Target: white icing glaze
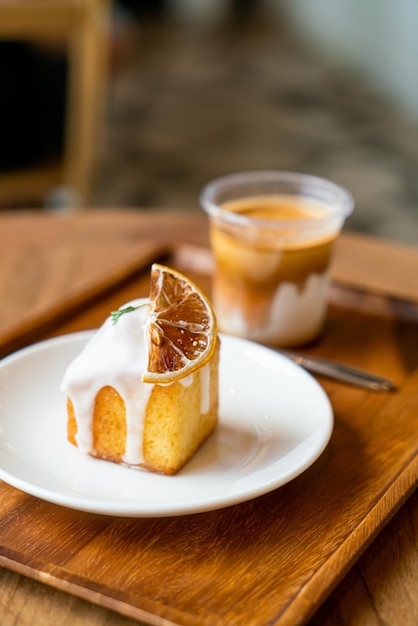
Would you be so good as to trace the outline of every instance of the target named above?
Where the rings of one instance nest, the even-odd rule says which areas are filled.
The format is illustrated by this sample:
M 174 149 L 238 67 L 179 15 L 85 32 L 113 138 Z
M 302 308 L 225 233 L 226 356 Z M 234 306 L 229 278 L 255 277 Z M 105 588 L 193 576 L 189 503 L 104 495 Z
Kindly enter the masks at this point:
M 92 451 L 92 424 L 95 398 L 100 389 L 105 386 L 111 386 L 116 389 L 125 402 L 127 431 L 126 448 L 123 462 L 129 465 L 140 465 L 143 461 L 142 446 L 144 422 L 147 404 L 154 385 L 142 382 L 141 376 L 146 364 L 146 342 L 144 328 L 147 312 L 147 306 L 141 306 L 136 310 L 120 316 L 115 325 L 110 316 L 92 337 L 81 352 L 67 368 L 61 384 L 61 389 L 72 401 L 77 424 L 76 442 L 80 452 L 87 454 Z M 201 371 L 201 412 L 206 413 L 209 409 L 209 378 L 210 368 L 208 363 Z M 123 305 L 121 309 L 130 306 L 135 307 L 147 303 L 142 298 Z M 193 373 L 179 380 L 186 387 L 193 383 Z
M 76 442 L 81 453 L 88 454 L 92 448 L 92 421 L 95 397 L 101 388 L 108 385 L 114 387 L 125 401 L 127 433 L 126 452 L 123 460 L 128 464 L 138 464 L 142 462 L 142 439 L 145 410 L 153 388 L 152 384 L 143 383 L 140 378 L 145 367 L 145 345 L 144 326 L 147 310 L 147 306 L 142 306 L 136 310 L 120 316 L 116 323 L 109 317 L 88 342 L 84 349 L 68 367 L 61 384 L 61 390 L 72 400 L 77 423 Z M 122 307 L 143 305 L 145 300 L 135 300 Z

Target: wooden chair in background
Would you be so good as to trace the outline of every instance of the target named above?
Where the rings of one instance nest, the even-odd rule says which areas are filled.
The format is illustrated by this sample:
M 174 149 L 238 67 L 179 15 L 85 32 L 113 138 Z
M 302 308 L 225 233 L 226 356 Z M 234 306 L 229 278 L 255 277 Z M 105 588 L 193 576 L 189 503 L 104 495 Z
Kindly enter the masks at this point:
M 15 40 L 48 44 L 52 42 L 64 44 L 68 67 L 67 99 L 64 123 L 64 147 L 58 162 L 51 165 L 39 165 L 21 170 L 0 172 L 0 206 L 37 202 L 43 204 L 47 196 L 56 189 L 67 189 L 77 198 L 80 207 L 88 204 L 90 195 L 99 138 L 104 112 L 109 12 L 109 3 L 105 0 L 0 0 L 0 40 Z

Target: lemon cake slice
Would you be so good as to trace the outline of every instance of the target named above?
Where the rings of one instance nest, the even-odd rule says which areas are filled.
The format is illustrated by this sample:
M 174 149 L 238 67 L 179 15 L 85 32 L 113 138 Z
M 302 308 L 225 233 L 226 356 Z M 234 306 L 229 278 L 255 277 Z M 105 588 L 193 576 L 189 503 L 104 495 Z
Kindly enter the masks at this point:
M 151 271 L 150 300 L 134 300 L 112 313 L 66 370 L 61 387 L 67 398 L 67 439 L 83 453 L 118 463 L 170 475 L 177 473 L 194 454 L 216 427 L 218 415 L 218 372 L 220 344 L 217 334 L 216 319 L 209 301 L 193 283 L 174 270 L 155 264 Z

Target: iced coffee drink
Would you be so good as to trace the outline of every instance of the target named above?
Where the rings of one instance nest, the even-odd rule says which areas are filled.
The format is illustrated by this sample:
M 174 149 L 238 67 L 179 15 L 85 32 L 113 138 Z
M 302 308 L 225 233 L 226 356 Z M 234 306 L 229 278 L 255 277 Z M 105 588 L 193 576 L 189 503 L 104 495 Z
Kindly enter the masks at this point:
M 329 273 L 333 244 L 346 217 L 352 211 L 352 200 L 350 194 L 332 183 L 314 177 L 284 172 L 252 172 L 218 179 L 206 187 L 201 197 L 202 205 L 210 217 L 211 242 L 216 265 L 213 281 L 213 300 L 220 328 L 224 332 L 248 338 L 260 342 L 284 347 L 302 344 L 312 340 L 321 332 L 326 315 Z

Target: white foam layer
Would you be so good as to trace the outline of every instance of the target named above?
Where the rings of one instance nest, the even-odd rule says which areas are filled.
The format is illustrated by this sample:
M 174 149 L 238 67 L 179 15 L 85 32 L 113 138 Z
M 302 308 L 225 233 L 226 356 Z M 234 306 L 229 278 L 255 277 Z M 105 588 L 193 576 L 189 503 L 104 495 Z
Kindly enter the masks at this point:
M 325 319 L 327 304 L 327 293 L 329 280 L 327 272 L 322 274 L 311 274 L 307 279 L 302 287 L 294 283 L 288 282 L 281 283 L 272 297 L 270 310 L 268 318 L 258 327 L 250 326 L 242 314 L 238 295 L 234 302 L 222 300 L 222 294 L 214 297 L 215 308 L 220 328 L 225 332 L 240 336 L 243 336 L 255 341 L 283 346 L 288 346 L 309 341 L 319 334 Z

